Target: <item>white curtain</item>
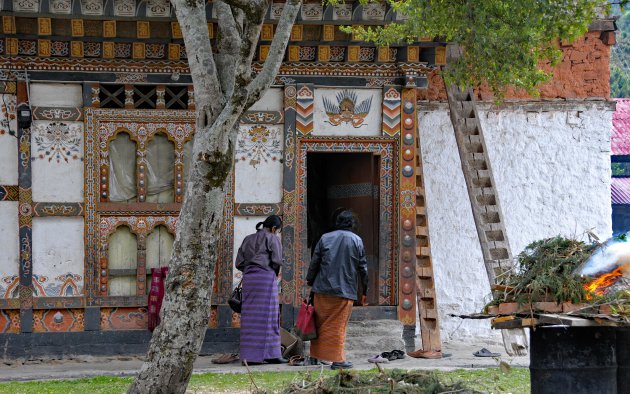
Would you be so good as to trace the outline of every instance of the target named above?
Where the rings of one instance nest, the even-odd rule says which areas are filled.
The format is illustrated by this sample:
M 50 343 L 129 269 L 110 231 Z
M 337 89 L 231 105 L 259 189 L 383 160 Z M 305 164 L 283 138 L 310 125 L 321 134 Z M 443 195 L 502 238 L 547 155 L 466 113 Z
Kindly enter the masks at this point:
M 154 228 L 154 230 L 147 236 L 146 249 L 147 294 L 149 292 L 151 280 L 151 268 L 165 267 L 168 266 L 172 250 L 174 240 L 174 236 L 170 234 L 165 226 L 161 225 Z
M 127 226 L 120 226 L 109 236 L 108 259 L 108 269 L 137 269 L 137 241 L 136 237 Z M 114 296 L 136 295 L 136 275 L 132 276 L 114 276 L 109 278 L 109 295 Z
M 152 202 L 165 203 L 174 201 L 173 177 L 174 163 L 174 144 L 164 135 L 160 133 L 154 136 L 148 144 L 147 151 L 147 195 L 146 202 Z
M 126 133 L 120 133 L 109 145 L 109 200 L 113 202 L 135 202 L 136 190 L 136 145 Z

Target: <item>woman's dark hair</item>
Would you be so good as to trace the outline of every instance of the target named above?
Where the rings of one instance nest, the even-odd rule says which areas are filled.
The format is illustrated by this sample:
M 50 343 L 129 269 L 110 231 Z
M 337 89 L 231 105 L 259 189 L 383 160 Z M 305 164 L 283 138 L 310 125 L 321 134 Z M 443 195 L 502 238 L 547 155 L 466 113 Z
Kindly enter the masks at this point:
M 270 215 L 270 216 L 266 218 L 264 222 L 258 222 L 256 225 L 256 230 L 259 230 L 261 228 L 266 228 L 271 229 L 274 227 L 278 229 L 279 230 L 281 230 L 283 225 L 282 219 L 277 215 Z
M 358 223 L 357 219 L 354 213 L 349 210 L 345 210 L 338 214 L 336 218 L 335 225 L 335 229 L 350 230 L 356 230 Z

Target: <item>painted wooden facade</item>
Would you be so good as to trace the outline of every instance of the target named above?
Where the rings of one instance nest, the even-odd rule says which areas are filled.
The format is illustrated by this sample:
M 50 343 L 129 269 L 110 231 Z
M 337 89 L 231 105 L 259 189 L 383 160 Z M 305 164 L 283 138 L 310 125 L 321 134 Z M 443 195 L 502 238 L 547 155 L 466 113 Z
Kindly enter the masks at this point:
M 187 145 L 194 133 L 194 99 L 181 32 L 167 0 L 0 0 L 1 29 L 0 50 L 0 91 L 2 98 L 0 141 L 0 234 L 3 246 L 0 255 L 0 333 L 67 332 L 145 330 L 147 326 L 147 290 L 149 270 L 164 263 L 170 237 L 176 230 L 187 173 Z M 316 229 L 311 223 L 309 199 L 320 198 L 330 203 L 359 204 L 372 237 L 370 306 L 358 313 L 373 318 L 397 318 L 412 332 L 419 317 L 433 321 L 432 330 L 439 330 L 422 180 L 418 158 L 418 100 L 445 100 L 444 89 L 437 74 L 445 62 L 445 43 L 423 37 L 413 44 L 379 48 L 359 41 L 338 29 L 343 24 L 379 25 L 400 19 L 386 4 L 371 3 L 364 6 L 351 2 L 323 8 L 320 3 L 306 3 L 293 30 L 285 61 L 272 89 L 242 117 L 235 155 L 234 173 L 225 203 L 224 235 L 215 275 L 212 312 L 208 324 L 214 330 L 238 327 L 239 320 L 224 303 L 240 276 L 232 264 L 236 248 L 259 220 L 270 214 L 282 215 L 285 225 L 282 235 L 286 264 L 281 279 L 282 324 L 291 325 L 295 308 L 307 291 L 304 280 L 312 242 L 323 230 L 326 215 L 322 212 Z M 125 162 L 132 174 L 132 197 L 122 200 L 110 189 L 117 171 L 111 148 L 123 139 L 133 154 Z M 152 146 L 160 138 L 165 147 L 169 190 L 153 193 Z M 313 171 L 331 171 L 319 154 L 347 164 L 345 177 L 324 185 L 323 194 L 312 197 L 309 186 L 319 185 Z M 283 4 L 274 2 L 270 7 L 257 55 L 264 62 Z M 32 109 L 32 125 L 28 128 L 17 126 L 17 108 L 26 105 Z M 606 47 L 612 24 L 602 24 L 592 36 Z M 117 238 L 123 239 L 136 252 L 120 257 Z M 208 3 L 209 38 L 214 39 L 216 20 Z M 354 168 L 344 159 L 365 158 L 365 168 Z M 418 290 L 427 310 L 417 311 Z M 420 276 L 423 289 L 416 289 L 416 277 Z M 583 87 L 598 82 L 584 78 Z M 586 97 L 598 96 L 599 91 L 588 91 Z

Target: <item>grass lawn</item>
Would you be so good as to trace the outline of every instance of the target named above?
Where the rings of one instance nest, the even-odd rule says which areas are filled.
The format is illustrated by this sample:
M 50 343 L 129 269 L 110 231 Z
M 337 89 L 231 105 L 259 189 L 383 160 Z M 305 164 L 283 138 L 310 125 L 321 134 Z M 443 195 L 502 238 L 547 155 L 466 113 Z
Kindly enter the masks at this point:
M 15 394 L 75 394 L 123 394 L 133 378 L 107 377 L 99 377 L 71 380 L 0 383 L 0 393 Z M 498 368 L 487 369 L 461 370 L 449 372 L 438 372 L 438 377 L 446 383 L 458 382 L 464 382 L 470 387 L 483 392 L 494 393 L 530 393 L 529 369 L 521 368 L 502 371 Z M 193 375 L 188 388 L 188 393 L 248 393 L 253 388 L 249 374 L 237 374 L 227 373 L 223 374 L 207 373 Z M 292 371 L 284 372 L 253 372 L 252 377 L 259 389 L 265 389 L 269 392 L 279 392 L 281 388 L 291 382 L 297 382 L 307 377 L 304 372 Z M 319 371 L 311 371 L 311 377 L 319 377 Z M 337 372 L 325 369 L 324 374 L 331 375 Z M 377 373 L 376 369 L 359 373 Z

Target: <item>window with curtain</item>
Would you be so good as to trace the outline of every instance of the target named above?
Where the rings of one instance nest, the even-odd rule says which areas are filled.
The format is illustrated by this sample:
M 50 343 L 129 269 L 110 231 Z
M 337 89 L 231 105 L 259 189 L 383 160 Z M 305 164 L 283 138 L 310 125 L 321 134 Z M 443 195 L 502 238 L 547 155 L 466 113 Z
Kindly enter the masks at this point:
M 175 151 L 173 142 L 170 141 L 164 133 L 158 133 L 148 142 L 146 155 L 147 163 L 147 194 L 146 201 L 162 203 L 174 202 L 174 165 Z
M 136 144 L 127 133 L 119 133 L 114 140 L 109 143 L 109 200 L 112 202 L 136 202 Z
M 151 280 L 151 269 L 168 266 L 172 250 L 174 239 L 174 237 L 165 226 L 160 225 L 155 227 L 151 233 L 147 236 L 146 247 L 146 257 L 147 287 L 146 292 L 149 293 Z
M 109 237 L 108 257 L 109 279 L 109 296 L 121 296 L 136 295 L 137 260 L 138 250 L 136 234 L 135 236 L 127 226 L 119 226 Z

